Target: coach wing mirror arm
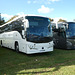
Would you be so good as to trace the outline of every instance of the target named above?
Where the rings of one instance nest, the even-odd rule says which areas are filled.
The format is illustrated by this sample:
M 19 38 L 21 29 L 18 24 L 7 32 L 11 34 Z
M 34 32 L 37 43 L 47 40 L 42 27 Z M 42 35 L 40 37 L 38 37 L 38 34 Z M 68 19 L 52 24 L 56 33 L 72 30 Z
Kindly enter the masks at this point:
M 29 26 L 29 23 L 27 19 L 23 20 L 24 23 L 26 28 L 30 27 Z
M 67 23 L 66 26 L 67 30 L 69 28 Z
M 64 24 L 65 28 L 65 29 L 69 29 L 69 28 L 68 24 Z
M 22 29 L 22 35 L 26 34 L 25 33 L 24 29 L 23 31 Z
M 25 40 L 25 30 L 22 30 L 22 35 Z

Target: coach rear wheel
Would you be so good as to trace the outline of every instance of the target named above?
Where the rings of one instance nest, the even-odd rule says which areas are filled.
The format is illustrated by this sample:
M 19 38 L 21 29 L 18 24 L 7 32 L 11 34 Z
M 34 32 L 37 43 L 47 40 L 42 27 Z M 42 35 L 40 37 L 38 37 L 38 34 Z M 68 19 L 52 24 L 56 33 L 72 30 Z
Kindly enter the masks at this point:
M 17 42 L 15 45 L 15 48 L 16 52 L 19 52 L 19 46 Z

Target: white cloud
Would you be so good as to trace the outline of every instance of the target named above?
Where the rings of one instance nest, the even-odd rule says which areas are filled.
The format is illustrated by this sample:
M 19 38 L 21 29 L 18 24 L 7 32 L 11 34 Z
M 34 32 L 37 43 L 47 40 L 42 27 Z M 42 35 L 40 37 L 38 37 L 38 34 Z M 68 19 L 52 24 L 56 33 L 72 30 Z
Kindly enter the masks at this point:
M 51 2 L 49 1 L 45 4 L 51 4 Z
M 5 14 L 1 14 L 1 15 L 7 22 L 10 18 L 11 20 L 11 17 L 15 16 L 13 15 Z M 19 12 L 21 13 L 14 14 L 17 15 L 24 15 L 24 12 Z
M 53 11 L 55 9 L 46 7 L 43 5 L 42 4 L 41 8 L 38 9 L 38 12 L 41 13 L 49 13 Z
M 29 4 L 32 2 L 30 0 L 26 2 Z
M 20 12 L 18 13 L 16 14 L 18 15 L 24 15 L 24 12 Z
M 56 2 L 61 0 L 47 0 L 50 2 Z
M 35 1 L 37 0 L 33 1 L 33 3 L 37 3 L 37 1 Z
M 13 18 L 13 15 L 3 14 L 0 15 L 3 17 L 5 17 L 3 18 L 7 20 L 10 19 L 12 16 Z
M 41 4 L 51 4 L 53 2 L 57 2 L 61 0 L 31 0 L 33 1 L 28 0 L 27 2 L 28 4 L 32 3 Z

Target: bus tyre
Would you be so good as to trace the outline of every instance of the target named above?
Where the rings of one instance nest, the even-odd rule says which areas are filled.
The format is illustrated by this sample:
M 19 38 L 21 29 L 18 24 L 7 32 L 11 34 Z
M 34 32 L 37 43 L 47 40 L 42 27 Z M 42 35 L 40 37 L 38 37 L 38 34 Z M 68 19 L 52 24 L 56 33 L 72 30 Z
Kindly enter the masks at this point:
M 2 42 L 1 40 L 1 47 L 3 47 Z
M 15 43 L 15 48 L 16 52 L 19 52 L 19 47 L 18 43 Z

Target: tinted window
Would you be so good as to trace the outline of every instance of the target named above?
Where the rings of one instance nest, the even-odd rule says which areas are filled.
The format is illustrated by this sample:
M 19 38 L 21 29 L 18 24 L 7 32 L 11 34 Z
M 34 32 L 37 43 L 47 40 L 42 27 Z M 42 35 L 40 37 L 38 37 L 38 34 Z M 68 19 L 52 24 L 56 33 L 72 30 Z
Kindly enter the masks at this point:
M 69 22 L 68 25 L 69 27 L 66 32 L 66 37 L 69 38 L 75 38 L 75 23 L 73 22 Z
M 24 30 L 24 24 L 21 19 L 19 19 L 13 22 L 13 28 L 12 26 L 13 30 L 21 31 Z
M 27 32 L 26 37 L 27 35 L 27 41 L 33 42 L 36 43 L 44 43 L 52 41 L 52 30 L 51 26 L 50 21 L 48 18 L 36 16 L 27 16 L 24 18 L 28 19 L 29 24 L 29 28 L 27 28 Z

